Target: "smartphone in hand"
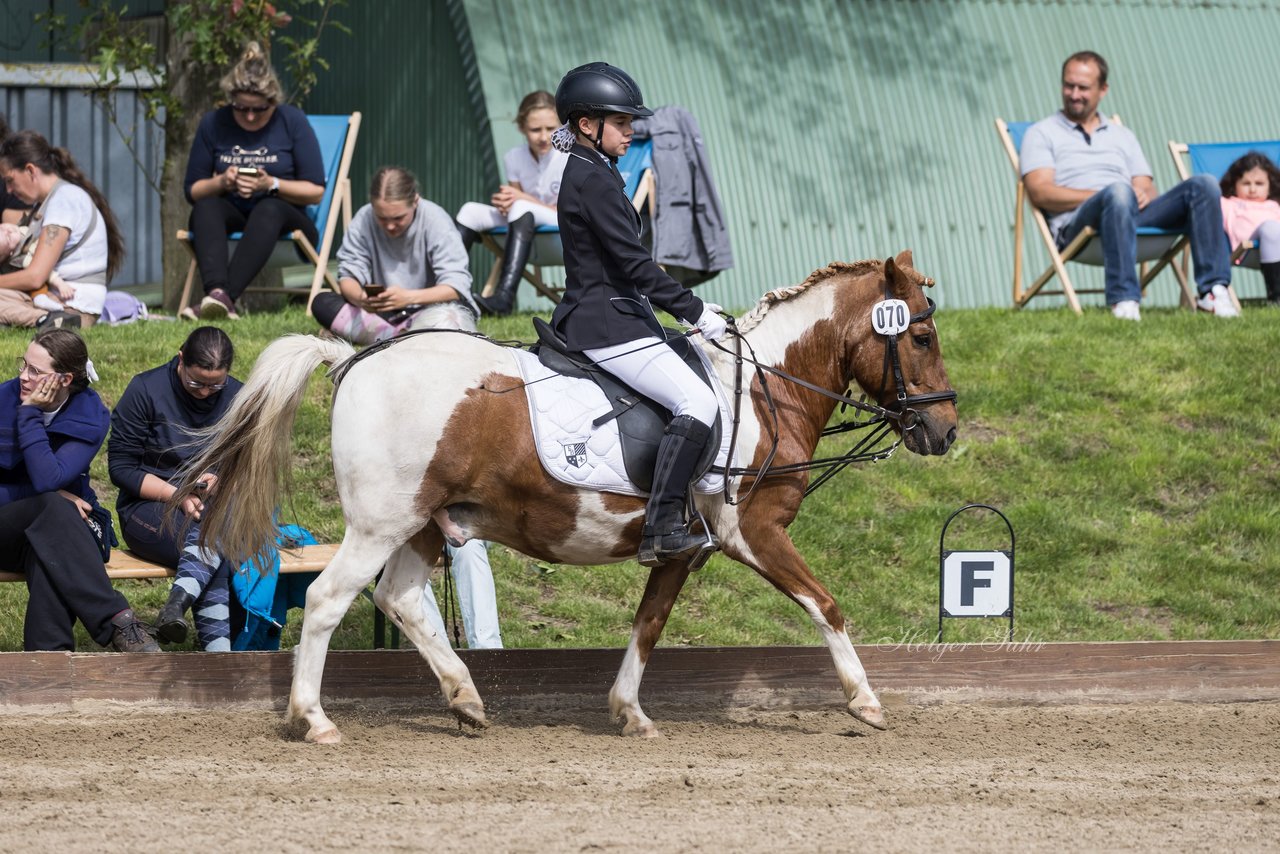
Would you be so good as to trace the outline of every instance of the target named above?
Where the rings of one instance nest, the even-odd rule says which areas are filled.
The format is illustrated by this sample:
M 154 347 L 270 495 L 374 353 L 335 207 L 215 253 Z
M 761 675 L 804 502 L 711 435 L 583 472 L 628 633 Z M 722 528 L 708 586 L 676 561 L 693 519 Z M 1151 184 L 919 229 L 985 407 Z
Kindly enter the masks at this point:
M 374 298 L 382 295 L 386 289 L 384 285 L 378 284 L 369 284 L 363 286 L 366 297 Z
M 237 168 L 237 175 L 240 176 L 257 177 L 259 174 L 259 170 L 257 167 L 249 166 L 241 166 Z

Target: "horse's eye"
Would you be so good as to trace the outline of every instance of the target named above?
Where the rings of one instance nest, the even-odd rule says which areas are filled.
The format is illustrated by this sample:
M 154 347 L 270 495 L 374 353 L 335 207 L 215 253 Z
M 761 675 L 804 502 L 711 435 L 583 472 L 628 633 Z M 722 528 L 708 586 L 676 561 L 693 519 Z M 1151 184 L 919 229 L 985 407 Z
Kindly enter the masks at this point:
M 931 345 L 931 336 L 928 334 L 918 335 L 912 336 L 916 345 L 923 349 L 928 349 Z

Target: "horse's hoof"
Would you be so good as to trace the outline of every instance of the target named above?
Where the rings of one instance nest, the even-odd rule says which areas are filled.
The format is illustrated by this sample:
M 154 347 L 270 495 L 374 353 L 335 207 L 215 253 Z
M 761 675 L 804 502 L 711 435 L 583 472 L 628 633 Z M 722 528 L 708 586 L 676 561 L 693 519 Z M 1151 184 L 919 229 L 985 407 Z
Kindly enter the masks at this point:
M 654 739 L 662 737 L 661 732 L 650 722 L 647 721 L 643 723 L 629 722 L 623 727 L 622 734 L 625 737 Z
M 878 730 L 884 731 L 888 729 L 888 725 L 884 713 L 883 708 L 878 706 L 871 706 L 849 707 L 848 711 L 854 718 Z
M 450 706 L 450 710 L 457 720 L 460 727 L 464 724 L 474 729 L 483 729 L 488 727 L 483 706 L 476 703 L 461 703 Z
M 341 733 L 335 728 L 330 728 L 318 731 L 313 729 L 307 732 L 305 739 L 308 743 L 321 744 L 339 744 L 341 741 Z

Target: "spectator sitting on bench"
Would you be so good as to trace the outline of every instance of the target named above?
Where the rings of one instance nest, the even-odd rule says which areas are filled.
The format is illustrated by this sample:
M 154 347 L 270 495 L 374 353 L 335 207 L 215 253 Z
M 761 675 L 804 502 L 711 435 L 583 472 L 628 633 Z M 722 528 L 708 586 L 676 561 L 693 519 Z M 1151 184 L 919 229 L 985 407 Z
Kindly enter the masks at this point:
M 111 480 L 119 489 L 117 508 L 126 545 L 141 558 L 176 569 L 175 582 L 156 622 L 156 634 L 167 643 L 183 643 L 188 633 L 186 610 L 193 609 L 199 647 L 207 651 L 231 651 L 231 575 L 236 568 L 217 554 L 198 546 L 203 501 L 216 500 L 217 476 L 207 471 L 198 480 L 208 485 L 197 495 L 189 495 L 180 503 L 186 519 L 170 520 L 165 505 L 177 491 L 178 472 L 197 450 L 191 443 L 193 431 L 212 425 L 227 410 L 242 384 L 229 375 L 234 355 L 232 342 L 220 328 L 205 326 L 193 330 L 171 362 L 134 376 L 111 414 L 111 436 L 108 445 L 108 466 Z
M 69 329 L 51 329 L 38 333 L 18 363 L 18 377 L 0 385 L 0 552 L 26 575 L 29 598 L 24 627 L 24 650 L 74 650 L 73 622 L 79 619 L 95 642 L 125 652 L 159 652 L 159 648 L 122 595 L 113 588 L 103 565 L 112 538 L 111 515 L 99 505 L 89 482 L 88 468 L 107 435 L 109 411 L 88 384 L 96 377 L 83 340 Z

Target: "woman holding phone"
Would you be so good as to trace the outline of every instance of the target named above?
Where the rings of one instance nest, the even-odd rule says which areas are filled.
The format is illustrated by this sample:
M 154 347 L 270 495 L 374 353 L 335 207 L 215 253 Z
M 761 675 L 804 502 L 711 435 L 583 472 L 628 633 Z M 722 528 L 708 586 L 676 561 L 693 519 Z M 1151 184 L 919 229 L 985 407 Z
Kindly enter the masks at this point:
M 188 632 L 186 610 L 193 610 L 200 650 L 231 651 L 231 574 L 236 569 L 220 555 L 201 549 L 197 543 L 204 504 L 217 496 L 217 475 L 209 471 L 200 476 L 196 490 L 181 500 L 182 520 L 169 521 L 166 504 L 178 491 L 178 472 L 198 449 L 191 444 L 191 433 L 214 423 L 227 410 L 242 384 L 229 374 L 234 356 L 233 343 L 223 331 L 213 326 L 196 327 L 170 362 L 134 376 L 111 414 L 111 435 L 108 444 L 108 467 L 111 480 L 118 488 L 117 511 L 127 547 L 142 558 L 176 569 L 177 574 L 167 602 L 155 623 L 157 636 L 166 643 L 184 643 Z
M 316 318 L 329 332 L 357 344 L 368 344 L 387 339 L 409 328 L 449 328 L 475 331 L 478 312 L 472 297 L 468 257 L 451 217 L 439 206 L 421 197 L 416 177 L 405 168 L 392 166 L 380 168 L 370 180 L 370 203 L 357 210 L 337 252 L 340 295 L 328 292 L 317 295 L 311 309 Z
M 313 316 L 331 333 L 357 344 L 373 344 L 411 329 L 451 329 L 475 332 L 479 312 L 472 298 L 468 256 L 451 217 L 440 206 L 422 198 L 415 176 L 406 169 L 392 166 L 379 169 L 370 182 L 370 202 L 355 213 L 338 253 L 340 294 L 321 293 L 312 304 Z M 470 540 L 460 548 L 447 547 L 469 648 L 501 648 L 495 588 L 485 541 Z M 422 593 L 424 609 L 437 631 L 445 631 L 429 581 Z
M 266 263 L 279 237 L 298 228 L 315 244 L 319 242 L 315 226 L 305 212 L 305 206 L 321 202 L 325 188 L 325 171 L 319 143 L 303 111 L 282 102 L 282 90 L 274 70 L 258 43 L 250 42 L 240 59 L 220 83 L 229 104 L 203 116 L 193 140 L 184 183 L 186 195 L 193 206 L 190 222 L 197 262 L 205 295 L 198 309 L 201 319 L 236 318 L 235 302 Z M 235 232 L 244 232 L 233 257 L 229 257 L 226 236 Z

